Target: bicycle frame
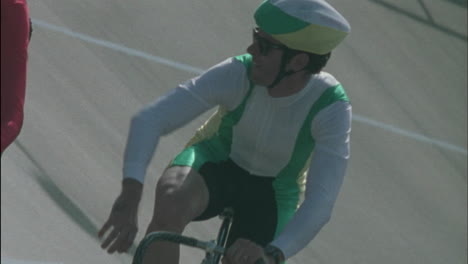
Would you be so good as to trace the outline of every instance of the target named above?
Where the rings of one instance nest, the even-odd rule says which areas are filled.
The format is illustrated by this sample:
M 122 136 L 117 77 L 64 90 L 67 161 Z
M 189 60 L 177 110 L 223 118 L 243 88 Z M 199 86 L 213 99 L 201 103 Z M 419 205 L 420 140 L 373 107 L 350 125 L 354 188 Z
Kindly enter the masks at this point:
M 160 231 L 161 232 L 153 232 L 149 234 L 141 241 L 136 250 L 132 264 L 141 264 L 143 259 L 144 254 L 148 246 L 155 241 L 167 241 L 201 249 L 206 252 L 205 258 L 202 260 L 201 264 L 218 264 L 225 251 L 225 248 L 229 234 L 234 214 L 232 208 L 227 208 L 220 214 L 220 218 L 223 219 L 216 241 L 201 241 L 194 238 L 181 235 L 176 233 Z
M 216 241 L 216 245 L 225 248 L 230 231 L 231 226 L 234 213 L 232 208 L 227 208 L 220 214 L 220 218 L 223 219 L 221 226 L 219 230 L 218 235 Z M 207 252 L 202 264 L 218 264 L 222 256 L 222 254 L 217 253 L 213 253 Z

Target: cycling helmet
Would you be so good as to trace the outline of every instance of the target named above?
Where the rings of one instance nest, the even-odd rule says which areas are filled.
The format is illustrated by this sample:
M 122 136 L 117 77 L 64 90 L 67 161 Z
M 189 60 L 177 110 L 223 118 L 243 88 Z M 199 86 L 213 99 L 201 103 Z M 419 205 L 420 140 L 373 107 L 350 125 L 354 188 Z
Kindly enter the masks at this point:
M 337 11 L 333 7 L 323 0 L 266 0 L 257 9 L 254 16 L 256 22 L 259 28 L 289 48 L 295 50 L 304 51 L 310 53 L 322 55 L 330 52 L 347 36 L 350 31 L 350 26 L 346 19 Z
M 350 26 L 346 19 L 337 11 L 333 7 L 323 0 L 265 0 L 257 9 L 254 15 L 256 23 L 260 29 L 273 37 L 287 47 L 283 53 L 278 74 L 273 81 L 268 87 L 271 88 L 277 84 L 285 77 L 303 70 L 307 70 L 314 74 L 319 72 L 326 64 L 330 56 L 331 52 L 350 32 Z M 304 52 L 309 54 L 309 65 L 298 71 L 286 71 L 286 66 L 289 60 L 299 52 Z

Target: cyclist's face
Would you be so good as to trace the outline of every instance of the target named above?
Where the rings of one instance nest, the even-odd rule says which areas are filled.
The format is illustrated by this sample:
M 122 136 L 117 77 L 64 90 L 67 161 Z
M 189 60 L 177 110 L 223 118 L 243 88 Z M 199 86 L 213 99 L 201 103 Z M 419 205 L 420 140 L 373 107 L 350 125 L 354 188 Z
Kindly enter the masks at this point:
M 252 79 L 254 83 L 258 85 L 262 85 L 266 86 L 272 83 L 277 74 L 279 70 L 282 55 L 283 51 L 286 47 L 279 42 L 274 39 L 269 35 L 257 28 L 253 29 L 253 41 L 251 45 L 247 48 L 247 52 L 251 54 L 253 59 L 252 75 Z

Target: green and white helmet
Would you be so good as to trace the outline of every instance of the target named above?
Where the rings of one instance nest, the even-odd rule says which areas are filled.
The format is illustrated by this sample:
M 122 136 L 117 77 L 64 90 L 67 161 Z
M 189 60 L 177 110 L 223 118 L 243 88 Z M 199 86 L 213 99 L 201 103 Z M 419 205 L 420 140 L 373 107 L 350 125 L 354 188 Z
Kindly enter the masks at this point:
M 351 28 L 347 20 L 336 10 L 329 4 L 323 0 L 265 0 L 258 8 L 255 13 L 254 17 L 257 24 L 262 30 L 289 48 L 315 54 L 322 55 L 329 53 L 349 34 Z

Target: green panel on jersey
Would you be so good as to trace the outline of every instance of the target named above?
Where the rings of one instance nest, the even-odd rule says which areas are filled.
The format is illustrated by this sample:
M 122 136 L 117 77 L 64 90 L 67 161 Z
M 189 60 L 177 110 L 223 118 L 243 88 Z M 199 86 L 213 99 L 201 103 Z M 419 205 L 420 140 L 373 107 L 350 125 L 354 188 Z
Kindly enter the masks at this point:
M 302 126 L 300 131 L 291 157 L 289 162 L 280 172 L 273 184 L 276 191 L 278 211 L 279 213 L 277 231 L 275 237 L 281 232 L 294 214 L 299 203 L 301 191 L 301 185 L 298 181 L 304 168 L 310 164 L 307 164 L 315 145 L 315 141 L 311 134 L 311 127 L 312 121 L 317 114 L 323 109 L 337 101 L 349 101 L 349 100 L 342 86 L 338 85 L 333 87 L 327 88 L 317 101 L 313 105 Z
M 194 137 L 188 144 L 188 147 L 181 152 L 173 161 L 171 166 L 189 166 L 198 170 L 202 165 L 208 161 L 216 162 L 217 161 L 227 160 L 231 151 L 233 128 L 239 121 L 244 111 L 246 103 L 251 94 L 254 84 L 250 82 L 249 90 L 240 105 L 230 112 L 220 107 L 216 113 L 199 129 Z M 246 68 L 246 72 L 250 75 L 250 71 L 252 62 L 252 57 L 249 53 L 235 57 L 235 59 L 243 63 Z

